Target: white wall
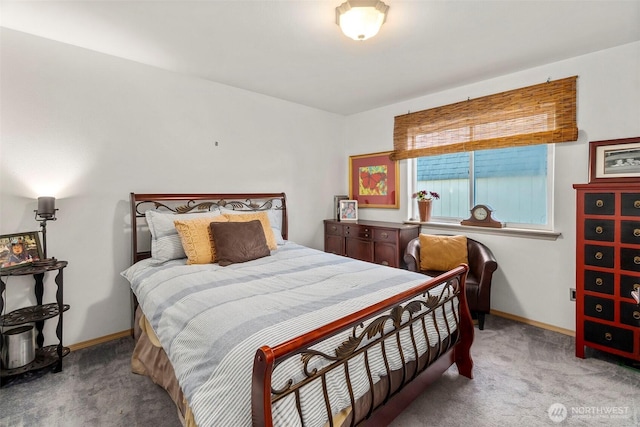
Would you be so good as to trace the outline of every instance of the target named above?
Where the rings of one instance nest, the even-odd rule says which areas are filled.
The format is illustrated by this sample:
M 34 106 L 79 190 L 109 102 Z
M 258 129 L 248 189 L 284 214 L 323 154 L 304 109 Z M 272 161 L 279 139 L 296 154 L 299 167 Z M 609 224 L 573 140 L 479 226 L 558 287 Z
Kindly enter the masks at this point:
M 33 215 L 38 195 L 56 195 L 59 220 L 48 223 L 48 255 L 70 261 L 65 273 L 65 302 L 72 306 L 64 318 L 64 342 L 69 345 L 129 329 L 130 325 L 130 300 L 128 283 L 118 274 L 130 264 L 128 201 L 129 192 L 286 192 L 290 211 L 289 239 L 319 249 L 323 247 L 322 219 L 332 215 L 332 196 L 346 185 L 346 161 L 344 155 L 344 117 L 261 95 L 165 71 L 3 28 L 1 36 L 0 185 L 0 234 L 40 229 Z M 31 279 L 11 277 L 8 282 L 6 312 L 34 301 Z M 51 274 L 47 280 L 45 299 L 54 300 L 55 285 Z M 54 322 L 46 322 L 47 344 L 55 342 Z
M 128 285 L 118 274 L 129 264 L 128 192 L 173 192 L 286 191 L 290 209 L 290 239 L 308 246 L 323 248 L 322 219 L 332 215 L 332 195 L 348 193 L 348 156 L 392 149 L 393 116 L 415 111 L 563 77 L 578 74 L 578 122 L 580 130 L 579 141 L 556 146 L 555 224 L 562 235 L 557 241 L 536 240 L 480 233 L 469 234 L 491 246 L 500 264 L 493 286 L 493 308 L 566 329 L 574 329 L 574 304 L 568 301 L 568 289 L 575 284 L 575 195 L 571 185 L 588 181 L 588 141 L 640 136 L 640 42 L 399 103 L 346 118 L 218 84 L 165 71 L 2 28 L 0 59 L 0 234 L 39 229 L 33 215 L 37 195 L 56 195 L 59 221 L 48 223 L 49 254 L 71 262 L 65 272 L 65 300 L 72 308 L 65 315 L 65 344 L 74 344 L 130 328 Z M 401 161 L 401 209 L 360 209 L 361 219 L 401 221 L 407 218 L 406 161 Z M 31 282 L 24 278 L 10 278 L 7 289 L 7 311 L 33 301 Z M 48 278 L 46 297 L 53 298 L 54 283 Z M 48 342 L 53 342 L 53 322 L 47 322 Z
M 612 139 L 640 136 L 640 42 L 622 46 L 430 95 L 348 117 L 347 127 L 350 155 L 391 150 L 393 137 L 393 117 L 411 111 L 417 111 L 543 82 L 550 78 L 554 80 L 578 74 L 578 126 L 580 130 L 578 141 L 556 145 L 554 202 L 555 206 L 555 229 L 563 234 L 555 241 L 521 238 L 483 232 L 468 235 L 485 243 L 492 249 L 500 266 L 494 277 L 492 289 L 492 308 L 501 311 L 565 329 L 575 330 L 575 303 L 569 301 L 569 288 L 575 287 L 575 193 L 571 184 L 588 182 L 588 141 Z M 359 216 L 363 219 L 401 221 L 408 218 L 407 203 L 412 201 L 407 194 L 406 161 L 401 161 L 401 206 L 399 210 L 375 209 L 360 209 Z M 434 233 L 451 231 L 423 227 L 423 232 Z

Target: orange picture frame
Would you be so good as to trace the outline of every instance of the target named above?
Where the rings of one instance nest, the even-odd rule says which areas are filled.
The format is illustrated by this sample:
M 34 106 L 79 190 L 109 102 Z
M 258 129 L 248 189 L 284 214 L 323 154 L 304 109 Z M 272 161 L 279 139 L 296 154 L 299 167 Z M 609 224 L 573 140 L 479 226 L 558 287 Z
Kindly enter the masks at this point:
M 349 199 L 358 201 L 358 208 L 399 208 L 399 174 L 398 161 L 390 159 L 391 151 L 377 153 L 349 156 Z

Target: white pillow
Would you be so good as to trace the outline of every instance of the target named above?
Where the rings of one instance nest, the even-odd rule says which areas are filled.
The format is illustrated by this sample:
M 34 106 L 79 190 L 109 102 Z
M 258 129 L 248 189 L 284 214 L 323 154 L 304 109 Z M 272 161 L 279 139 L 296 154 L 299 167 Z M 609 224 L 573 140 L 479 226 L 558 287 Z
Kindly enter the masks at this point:
M 215 217 L 220 215 L 219 209 L 213 209 L 212 211 L 178 214 L 168 211 L 149 210 L 144 213 L 152 236 L 151 245 L 151 252 L 153 260 L 157 263 L 161 263 L 174 259 L 186 258 L 180 237 L 174 223 L 176 219 L 185 220 L 199 218 Z
M 283 245 L 286 243 L 282 236 L 282 210 L 270 209 L 266 210 L 270 225 L 274 234 L 278 245 Z M 235 210 L 227 208 L 221 207 L 219 212 L 222 214 L 244 214 L 251 213 L 260 212 L 262 211 L 239 210 Z

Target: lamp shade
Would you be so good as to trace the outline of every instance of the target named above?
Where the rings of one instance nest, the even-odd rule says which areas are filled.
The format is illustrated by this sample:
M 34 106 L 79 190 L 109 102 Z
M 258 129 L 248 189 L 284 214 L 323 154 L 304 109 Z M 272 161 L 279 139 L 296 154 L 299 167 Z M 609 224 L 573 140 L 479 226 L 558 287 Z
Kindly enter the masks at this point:
M 43 218 L 52 218 L 55 214 L 55 197 L 39 197 L 38 202 L 37 215 Z
M 378 0 L 349 0 L 336 8 L 336 24 L 338 24 L 345 35 L 355 40 L 365 40 L 374 36 L 378 33 L 382 25 L 386 20 L 387 13 L 389 8 L 386 4 Z

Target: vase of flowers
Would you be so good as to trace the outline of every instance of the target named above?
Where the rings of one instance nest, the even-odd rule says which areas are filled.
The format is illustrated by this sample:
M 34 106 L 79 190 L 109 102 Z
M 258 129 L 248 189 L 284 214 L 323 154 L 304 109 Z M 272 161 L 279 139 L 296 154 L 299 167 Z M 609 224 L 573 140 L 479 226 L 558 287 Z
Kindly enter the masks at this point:
M 414 194 L 413 198 L 417 198 L 420 217 L 420 222 L 425 222 L 430 221 L 431 217 L 432 204 L 432 200 L 436 200 L 440 198 L 439 194 L 436 192 L 421 190 Z

